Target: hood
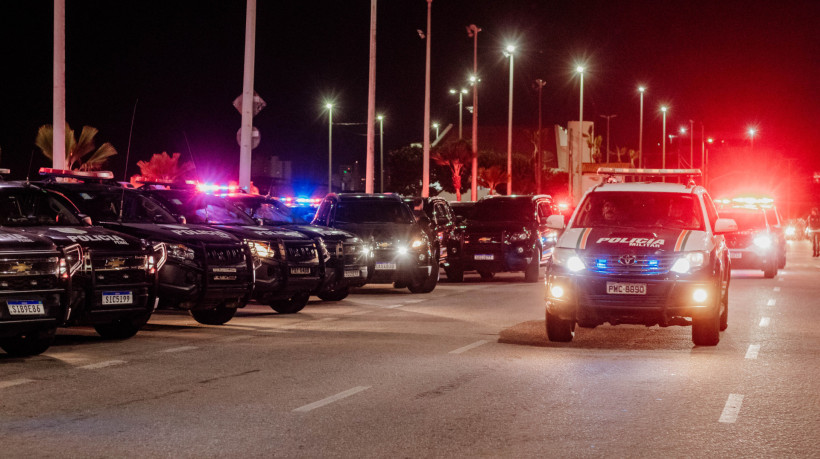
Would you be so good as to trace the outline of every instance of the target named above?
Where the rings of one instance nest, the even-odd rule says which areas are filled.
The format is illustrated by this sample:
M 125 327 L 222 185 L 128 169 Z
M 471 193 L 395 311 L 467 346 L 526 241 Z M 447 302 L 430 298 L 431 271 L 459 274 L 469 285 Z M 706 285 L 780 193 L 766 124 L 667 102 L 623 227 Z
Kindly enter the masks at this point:
M 253 226 L 231 225 L 213 225 L 214 228 L 230 233 L 239 238 L 244 239 L 269 240 L 276 240 L 280 239 L 289 240 L 311 240 L 310 238 L 298 232 L 284 228 L 272 226 Z
M 295 224 L 293 225 L 286 225 L 287 228 L 301 233 L 314 238 L 319 237 L 323 238 L 325 240 L 335 241 L 356 242 L 350 240 L 357 239 L 356 234 L 339 229 L 314 225 Z
M 353 233 L 365 241 L 386 242 L 391 242 L 408 241 L 416 238 L 422 236 L 422 231 L 417 225 L 392 223 L 338 223 L 339 229 Z
M 22 233 L 29 234 L 34 234 L 48 238 L 61 247 L 73 244 L 79 244 L 85 249 L 105 251 L 138 251 L 142 250 L 142 243 L 137 238 L 101 227 L 79 226 L 66 226 L 58 227 L 36 226 L 38 227 L 19 228 Z
M 148 240 L 175 243 L 235 243 L 239 241 L 235 237 L 228 233 L 209 226 L 198 225 L 131 223 L 122 224 L 118 223 L 112 223 L 107 227 L 116 229 L 122 232 L 126 232 L 134 236 Z
M 557 247 L 572 248 L 585 251 L 589 254 L 611 254 L 616 253 L 655 254 L 667 252 L 675 252 L 699 250 L 706 250 L 708 235 L 704 231 L 671 229 L 647 228 L 618 228 L 598 227 L 596 228 L 569 228 L 559 238 Z
M 0 251 L 7 252 L 7 251 L 16 252 L 43 251 L 56 251 L 55 244 L 49 239 L 30 233 L 25 233 L 18 231 L 6 229 L 0 230 Z

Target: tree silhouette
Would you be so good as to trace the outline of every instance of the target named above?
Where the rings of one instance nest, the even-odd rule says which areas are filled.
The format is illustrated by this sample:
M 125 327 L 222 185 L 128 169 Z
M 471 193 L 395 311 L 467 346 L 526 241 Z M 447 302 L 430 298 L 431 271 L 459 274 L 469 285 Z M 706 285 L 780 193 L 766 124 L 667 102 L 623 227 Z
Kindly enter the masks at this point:
M 465 166 L 471 164 L 472 154 L 470 143 L 466 140 L 460 139 L 458 141 L 446 144 L 438 148 L 431 158 L 438 165 L 446 166 L 449 170 L 451 178 L 451 182 L 456 194 L 457 201 L 461 201 L 462 175 L 465 170 Z
M 108 141 L 96 149 L 94 138 L 98 132 L 96 128 L 89 126 L 83 126 L 79 139 L 75 139 L 74 132 L 67 123 L 65 132 L 66 152 L 66 165 L 68 169 L 91 170 L 99 170 L 109 157 L 118 154 L 115 149 Z M 54 130 L 51 124 L 40 126 L 35 140 L 35 144 L 47 158 L 53 160 L 53 138 Z
M 130 177 L 132 183 L 145 181 L 158 182 L 166 182 L 171 183 L 181 181 L 191 177 L 194 171 L 194 165 L 190 162 L 179 164 L 180 153 L 174 153 L 170 156 L 165 152 L 158 154 L 153 154 L 149 161 L 138 161 L 136 165 L 140 168 L 141 174 Z

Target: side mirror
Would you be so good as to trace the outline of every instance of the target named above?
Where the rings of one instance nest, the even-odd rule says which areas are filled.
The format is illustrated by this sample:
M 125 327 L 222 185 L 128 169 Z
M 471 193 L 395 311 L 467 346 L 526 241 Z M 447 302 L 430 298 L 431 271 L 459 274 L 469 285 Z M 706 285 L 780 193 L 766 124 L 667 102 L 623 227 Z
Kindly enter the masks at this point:
M 257 226 L 263 226 L 264 224 L 264 220 L 261 218 L 256 218 L 254 219 L 256 222 Z
M 84 226 L 92 226 L 93 222 L 90 216 L 83 214 L 79 214 L 78 216 L 81 220 Z
M 177 218 L 177 221 L 181 224 L 187 224 L 187 220 L 185 216 L 181 215 Z
M 547 228 L 561 230 L 565 228 L 564 216 L 559 214 L 560 215 L 551 215 L 547 217 L 546 224 Z
M 736 222 L 734 219 L 724 218 L 718 218 L 715 223 L 714 232 L 717 234 L 722 234 L 734 232 L 738 231 L 738 227 Z

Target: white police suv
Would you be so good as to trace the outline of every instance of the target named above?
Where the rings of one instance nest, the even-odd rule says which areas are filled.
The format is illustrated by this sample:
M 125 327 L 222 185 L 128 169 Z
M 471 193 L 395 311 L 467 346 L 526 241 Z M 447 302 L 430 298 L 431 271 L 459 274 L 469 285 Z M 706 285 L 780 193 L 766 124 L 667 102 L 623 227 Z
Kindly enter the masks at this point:
M 730 280 L 730 260 L 723 234 L 738 229 L 734 220 L 719 218 L 714 203 L 704 188 L 693 183 L 693 177 L 701 174 L 699 170 L 600 168 L 597 173 L 608 176 L 605 181 L 587 192 L 565 226 L 563 215 L 549 216 L 548 226 L 563 230 L 548 264 L 546 283 L 546 331 L 550 341 L 572 341 L 576 326 L 590 328 L 603 324 L 640 324 L 649 326 L 692 325 L 692 341 L 697 345 L 717 345 L 720 331 L 726 330 L 728 315 L 728 291 Z M 625 177 L 635 177 L 636 182 L 619 182 Z M 662 177 L 665 182 L 650 182 L 650 178 Z M 672 183 L 680 180 L 687 184 Z

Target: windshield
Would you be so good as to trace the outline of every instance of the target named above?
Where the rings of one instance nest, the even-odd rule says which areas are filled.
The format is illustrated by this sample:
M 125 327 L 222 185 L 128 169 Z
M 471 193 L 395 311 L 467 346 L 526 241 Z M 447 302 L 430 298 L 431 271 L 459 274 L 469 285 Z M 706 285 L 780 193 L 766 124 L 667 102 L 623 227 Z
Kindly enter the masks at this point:
M 254 218 L 258 218 L 263 220 L 266 225 L 274 225 L 305 224 L 308 223 L 293 211 L 295 210 L 278 201 L 263 198 L 256 199 L 244 199 L 235 201 L 235 204 L 242 208 L 248 214 Z
M 527 199 L 499 199 L 484 199 L 477 202 L 470 212 L 470 219 L 478 221 L 511 221 L 528 222 L 534 220 L 534 207 L 531 200 Z
M 358 201 L 342 201 L 337 204 L 335 218 L 336 222 L 359 223 L 365 223 L 369 222 L 380 223 L 392 223 L 411 224 L 416 221 L 409 209 L 404 203 L 390 200 L 360 200 Z
M 81 221 L 74 214 L 70 208 L 70 204 L 65 202 L 59 196 L 36 189 L 26 188 L 14 189 L 10 188 L 0 190 L 0 225 L 7 226 L 38 226 L 42 225 L 53 226 L 72 226 L 81 225 Z
M 206 194 L 193 192 L 168 192 L 160 191 L 151 194 L 158 199 L 174 214 L 178 216 L 184 216 L 188 223 L 201 224 L 255 225 L 257 223 L 241 209 L 228 200 L 224 198 Z
M 653 193 L 620 191 L 622 192 L 591 192 L 578 208 L 573 227 L 638 227 L 704 230 L 704 217 L 697 196 L 693 194 L 657 192 Z
M 123 208 L 122 223 L 158 223 L 171 224 L 176 223 L 176 219 L 157 202 L 139 194 L 132 190 L 125 190 L 112 189 L 103 191 L 85 192 L 81 190 L 73 190 L 66 195 L 78 206 L 81 211 L 91 217 L 94 222 L 99 221 L 110 222 L 119 221 L 121 202 Z
M 766 229 L 766 222 L 764 213 L 760 210 L 744 209 L 727 209 L 718 211 L 721 218 L 727 218 L 735 220 L 738 226 L 739 231 L 762 229 Z

